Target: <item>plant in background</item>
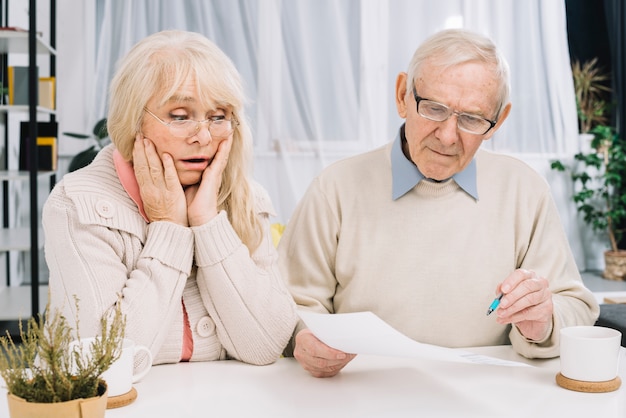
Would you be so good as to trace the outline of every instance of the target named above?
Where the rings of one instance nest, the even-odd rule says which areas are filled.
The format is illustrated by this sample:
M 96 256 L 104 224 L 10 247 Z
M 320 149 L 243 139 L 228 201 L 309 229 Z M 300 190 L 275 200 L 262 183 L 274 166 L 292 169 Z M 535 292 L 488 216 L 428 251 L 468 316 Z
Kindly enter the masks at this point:
M 10 335 L 0 337 L 0 373 L 10 394 L 34 403 L 55 403 L 101 396 L 104 392 L 100 376 L 120 356 L 125 327 L 125 320 L 119 303 L 110 321 L 103 317 L 101 321 L 100 334 L 87 353 L 70 350 L 70 342 L 74 339 L 71 328 L 66 319 L 57 309 L 51 313 L 47 307 L 45 316 L 40 314 L 38 319 L 31 318 L 27 323 L 25 331 L 20 320 L 20 333 L 21 343 L 15 343 Z M 76 337 L 80 337 L 77 322 Z M 78 313 L 78 300 L 76 306 Z
M 552 161 L 551 168 L 558 171 L 568 171 L 574 184 L 573 200 L 585 223 L 595 232 L 606 234 L 610 243 L 610 248 L 604 251 L 605 265 L 603 275 L 606 279 L 619 280 L 626 280 L 626 217 L 626 147 L 613 126 L 608 125 L 610 105 L 604 97 L 610 97 L 611 89 L 608 84 L 611 76 L 598 65 L 598 59 L 594 58 L 583 63 L 575 60 L 572 64 L 572 72 L 575 90 L 580 136 L 580 152 L 576 154 L 570 168 L 559 161 Z
M 79 153 L 73 157 L 67 171 L 72 172 L 91 163 L 99 151 L 110 142 L 105 118 L 101 119 L 95 124 L 91 135 L 79 133 L 63 132 L 63 134 L 74 138 L 83 139 L 95 139 L 96 144 Z
M 572 63 L 572 71 L 576 100 L 579 123 L 579 128 L 581 133 L 591 132 L 595 126 L 605 124 L 607 121 L 606 113 L 608 109 L 608 104 L 605 97 L 611 90 L 607 83 L 610 79 L 609 74 L 604 72 L 598 64 L 598 59 L 597 57 L 583 63 L 577 60 Z
M 573 199 L 579 212 L 583 215 L 583 219 L 594 231 L 606 233 L 610 242 L 612 252 L 616 252 L 621 249 L 619 244 L 625 232 L 624 226 L 626 222 L 626 194 L 624 190 L 626 186 L 626 147 L 615 132 L 614 128 L 604 125 L 598 125 L 590 132 L 594 134 L 591 151 L 577 153 L 574 157 L 574 163 L 572 167 L 568 167 L 560 161 L 552 161 L 551 168 L 560 171 L 569 171 L 574 184 L 574 192 Z

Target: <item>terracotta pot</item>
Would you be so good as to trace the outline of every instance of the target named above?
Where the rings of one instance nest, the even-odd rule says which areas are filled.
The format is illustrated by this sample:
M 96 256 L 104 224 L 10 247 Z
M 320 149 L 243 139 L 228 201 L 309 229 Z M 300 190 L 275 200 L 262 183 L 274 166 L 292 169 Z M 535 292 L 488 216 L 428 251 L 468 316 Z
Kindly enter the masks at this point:
M 626 250 L 620 250 L 618 251 L 605 251 L 604 255 L 605 261 L 605 269 L 603 273 L 603 277 L 607 279 L 614 280 L 619 280 L 621 281 L 626 280 Z
M 8 394 L 8 400 L 9 416 L 12 418 L 37 418 L 41 417 L 52 418 L 104 418 L 106 409 L 108 394 L 106 385 L 103 381 L 99 390 L 102 394 L 98 397 L 83 399 L 78 399 L 70 401 L 54 403 L 41 403 L 29 402 L 12 394 Z

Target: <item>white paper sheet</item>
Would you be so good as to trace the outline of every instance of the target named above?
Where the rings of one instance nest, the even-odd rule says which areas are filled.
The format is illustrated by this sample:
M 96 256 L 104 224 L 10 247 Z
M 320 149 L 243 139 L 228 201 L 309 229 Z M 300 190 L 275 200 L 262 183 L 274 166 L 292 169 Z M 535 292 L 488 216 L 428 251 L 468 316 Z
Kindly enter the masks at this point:
M 390 326 L 372 312 L 364 312 L 333 314 L 323 314 L 301 310 L 297 313 L 315 336 L 327 345 L 347 353 L 405 357 L 419 357 L 443 361 L 486 364 L 509 366 L 518 366 L 533 367 L 525 363 L 504 360 L 477 354 L 467 351 L 420 343 L 407 337 Z

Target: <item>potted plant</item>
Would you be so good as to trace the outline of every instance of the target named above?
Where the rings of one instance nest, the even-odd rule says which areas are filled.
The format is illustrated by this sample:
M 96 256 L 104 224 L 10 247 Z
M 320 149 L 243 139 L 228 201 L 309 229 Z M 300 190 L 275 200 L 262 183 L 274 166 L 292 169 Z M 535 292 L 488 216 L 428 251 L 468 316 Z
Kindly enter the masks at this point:
M 20 320 L 20 342 L 15 343 L 10 334 L 0 337 L 0 373 L 8 390 L 9 413 L 11 418 L 32 417 L 37 416 L 70 418 L 75 417 L 103 417 L 107 404 L 106 383 L 100 377 L 120 355 L 125 326 L 125 320 L 118 305 L 111 319 L 102 318 L 100 332 L 94 343 L 86 351 L 70 350 L 70 344 L 74 339 L 73 330 L 64 316 L 58 311 L 50 312 L 46 308 L 46 314 L 29 320 L 25 330 Z M 77 321 L 76 337 L 80 338 Z M 78 300 L 75 305 L 78 311 Z
M 608 119 L 606 114 L 609 102 L 605 99 L 611 90 L 607 84 L 610 80 L 609 74 L 605 73 L 599 65 L 597 57 L 583 63 L 577 60 L 572 63 L 572 72 L 576 102 L 581 145 L 581 151 L 587 152 L 591 142 L 593 141 L 594 136 L 591 132 L 595 126 L 607 124 Z
M 626 238 L 624 234 L 626 222 L 626 146 L 616 133 L 613 127 L 605 125 L 597 125 L 591 131 L 594 137 L 591 143 L 591 149 L 585 152 L 581 151 L 574 156 L 574 163 L 569 166 L 559 161 L 552 161 L 551 168 L 560 171 L 568 171 L 574 184 L 573 200 L 576 205 L 578 212 L 582 214 L 584 222 L 590 226 L 594 232 L 605 233 L 610 244 L 610 249 L 604 252 L 605 266 L 603 276 L 608 279 L 619 280 L 626 280 L 626 252 L 621 246 L 622 238 Z
M 72 172 L 91 163 L 99 151 L 109 142 L 107 126 L 106 125 L 106 119 L 102 118 L 96 123 L 92 131 L 92 135 L 83 134 L 81 133 L 63 132 L 63 134 L 74 138 L 83 139 L 88 139 L 92 138 L 95 140 L 96 144 L 75 155 L 72 159 L 68 167 L 68 172 Z

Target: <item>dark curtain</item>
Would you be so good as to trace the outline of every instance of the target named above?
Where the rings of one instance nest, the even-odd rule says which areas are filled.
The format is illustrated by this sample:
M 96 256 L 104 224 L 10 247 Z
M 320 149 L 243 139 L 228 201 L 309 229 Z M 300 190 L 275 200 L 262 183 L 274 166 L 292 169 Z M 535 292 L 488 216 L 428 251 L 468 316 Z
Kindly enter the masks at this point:
M 569 50 L 572 61 L 576 59 L 582 62 L 598 57 L 600 63 L 604 68 L 609 69 L 611 65 L 611 51 L 609 46 L 609 42 L 604 3 L 596 0 L 565 0 Z M 606 0 L 606 3 L 611 3 L 611 0 Z
M 614 123 L 622 138 L 624 137 L 626 122 L 626 34 L 624 27 L 626 20 L 626 8 L 623 0 L 604 0 L 604 4 L 609 45 L 612 64 L 611 68 L 613 73 L 613 94 L 616 105 L 614 109 L 613 116 Z
M 623 142 L 626 136 L 626 32 L 624 28 L 626 21 L 626 6 L 624 0 L 565 0 L 566 8 L 567 26 L 570 55 L 572 60 L 577 59 L 582 62 L 596 57 L 603 68 L 610 71 L 612 92 L 611 125 L 615 127 Z M 626 248 L 626 235 L 618 241 L 618 248 Z M 619 225 L 618 229 L 626 229 L 626 225 Z M 626 196 L 626 190 L 622 190 L 621 194 Z
M 624 29 L 624 23 L 626 23 L 626 9 L 623 0 L 604 0 L 605 13 L 609 43 L 610 47 L 613 77 L 612 75 L 613 98 L 616 105 L 613 111 L 613 121 L 617 131 L 622 141 L 626 138 L 626 52 L 626 33 Z M 626 248 L 626 237 L 622 236 L 618 243 L 618 248 Z M 623 230 L 626 226 L 623 223 L 618 227 Z M 626 190 L 621 190 L 621 195 L 626 196 Z
M 622 2 L 622 0 L 614 2 L 610 0 L 601 1 L 593 0 L 565 0 L 568 38 L 570 57 L 572 61 L 578 60 L 583 63 L 597 57 L 599 66 L 605 71 L 610 73 L 612 77 L 615 73 L 612 63 L 612 53 L 609 40 L 610 36 L 608 26 L 609 9 L 605 9 L 605 4 Z M 606 98 L 616 104 L 615 89 L 613 88 L 613 98 Z M 615 126 L 613 112 L 611 110 L 611 120 Z

